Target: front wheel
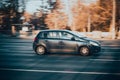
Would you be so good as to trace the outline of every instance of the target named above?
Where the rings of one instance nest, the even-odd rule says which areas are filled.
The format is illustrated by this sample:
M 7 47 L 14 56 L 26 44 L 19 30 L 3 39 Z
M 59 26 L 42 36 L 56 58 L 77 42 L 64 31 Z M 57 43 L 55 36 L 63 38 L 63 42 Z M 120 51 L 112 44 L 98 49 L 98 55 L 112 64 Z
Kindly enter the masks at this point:
M 39 46 L 36 48 L 36 52 L 38 55 L 42 55 L 46 53 L 46 50 L 44 46 Z
M 90 55 L 90 51 L 88 47 L 86 46 L 84 46 L 79 49 L 79 53 L 83 56 L 86 56 Z

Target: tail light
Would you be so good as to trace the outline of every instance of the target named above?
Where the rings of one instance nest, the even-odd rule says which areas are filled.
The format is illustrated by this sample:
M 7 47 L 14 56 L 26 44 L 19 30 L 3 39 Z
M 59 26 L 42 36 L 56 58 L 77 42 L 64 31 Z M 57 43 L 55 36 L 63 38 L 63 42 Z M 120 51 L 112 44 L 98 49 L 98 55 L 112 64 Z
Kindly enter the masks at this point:
M 36 36 L 34 39 L 34 42 L 38 40 L 38 38 Z

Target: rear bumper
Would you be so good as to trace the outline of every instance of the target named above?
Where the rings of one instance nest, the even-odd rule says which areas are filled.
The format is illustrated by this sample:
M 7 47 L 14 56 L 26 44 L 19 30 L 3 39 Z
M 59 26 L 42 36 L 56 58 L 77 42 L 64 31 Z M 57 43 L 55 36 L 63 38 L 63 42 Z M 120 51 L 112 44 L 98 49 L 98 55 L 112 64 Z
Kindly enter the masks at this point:
M 33 44 L 33 49 L 35 52 L 36 46 L 37 46 L 35 42 Z

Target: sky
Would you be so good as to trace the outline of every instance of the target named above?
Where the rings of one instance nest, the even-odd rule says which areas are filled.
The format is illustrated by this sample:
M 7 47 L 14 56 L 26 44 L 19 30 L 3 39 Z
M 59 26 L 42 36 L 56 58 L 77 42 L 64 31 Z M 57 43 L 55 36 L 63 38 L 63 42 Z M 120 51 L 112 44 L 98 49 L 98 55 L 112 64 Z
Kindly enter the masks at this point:
M 30 1 L 26 3 L 26 11 L 30 13 L 32 13 L 36 12 L 36 9 L 39 9 L 41 4 L 41 1 L 39 0 L 33 0 L 35 1 L 31 0 Z
M 87 5 L 88 5 L 92 3 L 94 3 L 98 0 L 81 0 Z
M 29 0 L 26 4 L 26 11 L 32 14 L 38 10 L 36 9 L 40 9 L 40 6 L 43 5 L 41 1 L 41 0 Z M 82 0 L 86 5 L 90 5 L 88 4 L 93 3 L 97 1 L 95 0 Z M 69 3 L 69 4 L 73 3 L 71 2 L 70 1 L 74 1 L 75 3 L 76 0 L 61 0 L 61 1 L 67 5 L 68 5 L 68 2 L 69 1 Z M 44 1 L 45 1 L 47 0 L 42 0 Z M 46 5 L 48 4 L 43 4 Z

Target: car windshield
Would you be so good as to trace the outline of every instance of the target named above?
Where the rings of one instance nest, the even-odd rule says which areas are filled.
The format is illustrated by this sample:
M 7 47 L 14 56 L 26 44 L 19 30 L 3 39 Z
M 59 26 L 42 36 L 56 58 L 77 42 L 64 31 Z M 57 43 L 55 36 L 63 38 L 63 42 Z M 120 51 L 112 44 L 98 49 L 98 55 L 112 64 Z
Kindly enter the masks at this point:
M 80 33 L 81 32 L 76 31 L 72 31 L 72 33 L 80 37 L 85 38 L 87 37 L 85 35 Z

